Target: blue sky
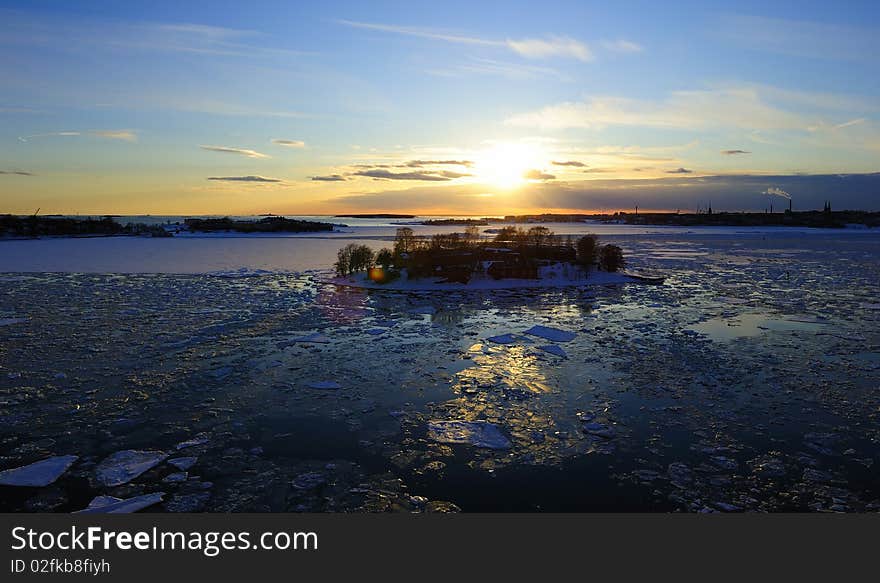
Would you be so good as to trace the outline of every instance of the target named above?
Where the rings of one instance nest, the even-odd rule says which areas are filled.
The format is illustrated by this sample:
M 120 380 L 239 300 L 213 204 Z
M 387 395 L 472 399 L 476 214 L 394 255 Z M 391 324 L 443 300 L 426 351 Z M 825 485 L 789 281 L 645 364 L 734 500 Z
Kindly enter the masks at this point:
M 629 208 L 692 209 L 712 201 L 715 208 L 760 209 L 769 205 L 771 187 L 786 191 L 803 207 L 817 206 L 830 197 L 837 207 L 880 209 L 876 176 L 849 180 L 841 175 L 875 173 L 880 159 L 880 9 L 874 3 L 698 2 L 447 2 L 443 3 L 351 2 L 294 3 L 286 2 L 30 2 L 0 4 L 0 212 L 125 213 L 327 213 L 359 210 L 494 214 L 520 211 Z

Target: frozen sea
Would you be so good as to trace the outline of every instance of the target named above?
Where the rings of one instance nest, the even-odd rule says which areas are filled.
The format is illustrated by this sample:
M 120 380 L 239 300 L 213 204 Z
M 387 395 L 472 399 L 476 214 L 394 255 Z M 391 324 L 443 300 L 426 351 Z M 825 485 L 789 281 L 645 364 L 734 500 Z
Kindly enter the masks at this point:
M 319 236 L 44 239 L 0 242 L 0 472 L 56 456 L 78 456 L 53 483 L 42 487 L 0 486 L 0 511 L 76 511 L 100 495 L 125 499 L 154 494 L 144 511 L 795 511 L 863 511 L 880 509 L 880 235 L 872 230 L 681 228 L 547 224 L 560 235 L 593 232 L 623 247 L 633 267 L 666 273 L 665 285 L 616 285 L 561 289 L 408 293 L 344 289 L 319 282 L 340 246 L 352 241 L 387 247 L 400 220 L 337 219 L 339 232 Z M 132 449 L 151 463 L 123 484 L 109 486 L 98 477 Z M 575 334 L 526 335 L 538 325 Z M 420 233 L 461 227 L 413 227 Z

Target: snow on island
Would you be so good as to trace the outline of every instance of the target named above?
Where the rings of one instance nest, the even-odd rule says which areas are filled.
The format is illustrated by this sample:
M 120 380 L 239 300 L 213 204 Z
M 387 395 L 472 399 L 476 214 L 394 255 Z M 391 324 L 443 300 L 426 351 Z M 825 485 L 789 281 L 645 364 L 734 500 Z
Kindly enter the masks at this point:
M 323 282 L 348 287 L 399 291 L 464 290 L 494 290 L 567 287 L 575 286 L 604 285 L 645 282 L 644 278 L 621 272 L 612 272 L 592 271 L 588 274 L 581 269 L 575 270 L 568 266 L 558 264 L 540 268 L 538 278 L 534 279 L 507 278 L 495 279 L 490 276 L 483 276 L 476 274 L 466 283 L 449 281 L 442 277 L 409 278 L 403 269 L 397 279 L 387 282 L 371 279 L 369 272 L 356 273 L 345 276 L 339 276 L 322 279 Z M 571 268 L 566 271 L 563 267 Z
M 398 228 L 392 249 L 385 248 L 376 253 L 370 247 L 352 243 L 339 250 L 335 267 L 336 276 L 323 281 L 341 286 L 404 291 L 458 290 L 489 290 L 617 284 L 633 282 L 662 283 L 662 278 L 625 273 L 621 270 L 626 264 L 622 249 L 614 244 L 599 245 L 596 235 L 587 235 L 579 238 L 558 236 L 544 226 L 532 227 L 526 231 L 517 227 L 506 227 L 497 231 L 492 239 L 486 239 L 477 226 L 469 225 L 465 233 L 437 234 L 427 237 L 417 237 L 409 227 Z

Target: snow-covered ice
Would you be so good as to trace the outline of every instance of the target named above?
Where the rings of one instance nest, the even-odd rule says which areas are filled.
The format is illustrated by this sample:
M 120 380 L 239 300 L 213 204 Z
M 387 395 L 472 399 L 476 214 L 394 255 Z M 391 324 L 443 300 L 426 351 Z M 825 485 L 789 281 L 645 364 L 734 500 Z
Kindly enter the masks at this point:
M 166 493 L 164 492 L 157 492 L 124 499 L 116 497 L 103 495 L 95 497 L 85 509 L 75 512 L 78 514 L 98 514 L 102 513 L 115 514 L 132 513 L 154 505 L 162 501 Z
M 98 482 L 105 486 L 116 486 L 127 483 L 159 464 L 167 458 L 168 454 L 161 451 L 123 450 L 110 455 L 99 464 L 95 470 L 95 475 Z
M 24 466 L 0 471 L 0 485 L 41 487 L 54 483 L 79 457 L 74 455 L 52 457 Z
M 430 438 L 442 443 L 463 444 L 468 444 L 483 448 L 496 449 L 509 449 L 512 445 L 509 439 L 505 436 L 497 425 L 484 421 L 433 420 L 428 422 L 428 431 Z

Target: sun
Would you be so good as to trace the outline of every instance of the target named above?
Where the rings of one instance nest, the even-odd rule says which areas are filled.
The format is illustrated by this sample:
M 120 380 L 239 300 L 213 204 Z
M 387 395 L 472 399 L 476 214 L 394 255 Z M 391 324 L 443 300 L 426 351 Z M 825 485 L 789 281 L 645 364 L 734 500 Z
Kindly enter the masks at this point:
M 502 189 L 512 189 L 524 185 L 528 180 L 525 174 L 530 170 L 539 168 L 546 163 L 546 154 L 533 144 L 513 143 L 498 143 L 476 156 L 473 171 L 474 175 L 478 180 Z

